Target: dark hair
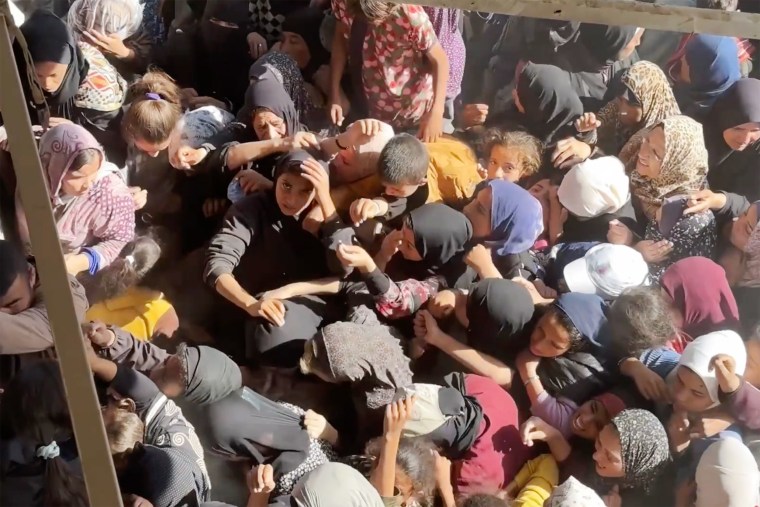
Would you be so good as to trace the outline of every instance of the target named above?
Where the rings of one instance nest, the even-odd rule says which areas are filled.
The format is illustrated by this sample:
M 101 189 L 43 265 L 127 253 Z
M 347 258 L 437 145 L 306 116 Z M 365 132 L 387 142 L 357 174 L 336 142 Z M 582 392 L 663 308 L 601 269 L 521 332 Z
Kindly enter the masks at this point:
M 474 494 L 463 499 L 458 503 L 458 507 L 507 507 L 508 505 L 505 500 L 493 495 L 487 494 Z
M 86 287 L 90 303 L 92 304 L 119 296 L 131 287 L 139 284 L 153 268 L 161 256 L 161 247 L 150 235 L 137 238 L 125 246 L 122 250 L 119 257 L 92 277 L 83 277 L 82 282 Z
M 738 0 L 697 0 L 696 7 L 700 8 L 721 10 L 726 11 L 738 11 Z
M 140 139 L 156 144 L 166 142 L 182 115 L 180 92 L 179 88 L 169 76 L 161 71 L 151 70 L 129 87 L 127 100 L 131 103 L 122 120 L 122 130 L 125 140 L 130 143 Z
M 484 157 L 490 157 L 492 149 L 496 146 L 502 146 L 508 149 L 512 148 L 520 151 L 520 160 L 521 166 L 520 171 L 522 177 L 528 177 L 537 173 L 541 165 L 542 159 L 543 146 L 540 140 L 528 133 L 523 131 L 506 131 L 499 128 L 492 128 L 485 132 L 483 142 L 485 148 L 483 151 Z
M 0 240 L 0 296 L 4 296 L 8 291 L 19 275 L 25 276 L 27 272 L 28 263 L 21 249 L 14 243 L 8 240 Z
M 11 380 L 2 401 L 4 411 L 8 417 L 11 428 L 16 437 L 30 442 L 37 448 L 48 445 L 55 441 L 59 443 L 73 439 L 74 435 L 64 388 L 58 364 L 55 360 L 44 360 L 25 367 Z M 88 505 L 87 495 L 83 478 L 72 470 L 62 457 L 57 457 L 43 460 L 45 483 L 43 504 L 47 507 L 84 507 Z
M 415 492 L 422 497 L 417 499 L 423 506 L 432 504 L 432 499 L 435 488 L 435 453 L 436 448 L 432 441 L 424 437 L 404 438 L 400 440 L 395 464 L 405 473 L 412 483 Z M 378 437 L 369 441 L 366 447 L 366 453 L 378 459 L 382 448 L 382 438 Z
M 673 324 L 669 306 L 661 294 L 659 286 L 648 287 L 644 286 L 626 288 L 611 306 L 608 315 L 608 322 L 610 326 L 613 350 L 621 357 L 637 356 L 646 349 L 662 346 L 675 335 L 676 330 Z
M 90 149 L 86 149 L 79 152 L 72 161 L 68 168 L 68 172 L 72 172 L 76 171 L 80 169 L 85 165 L 90 164 L 99 160 L 102 155 L 100 151 L 91 147 Z
M 561 327 L 564 328 L 569 335 L 569 349 L 564 353 L 570 353 L 579 351 L 586 343 L 582 334 L 575 325 L 567 314 L 558 308 L 554 304 L 538 305 L 534 316 L 534 322 L 538 323 L 539 320 L 548 315 L 554 316 Z
M 426 178 L 429 164 L 429 155 L 423 143 L 415 137 L 405 133 L 396 135 L 390 139 L 381 152 L 378 163 L 381 182 L 391 184 L 407 184 L 418 183 Z
M 369 21 L 380 21 L 385 19 L 392 14 L 398 7 L 397 5 L 392 3 L 381 0 L 348 0 L 348 9 L 350 13 L 356 16 L 362 16 Z

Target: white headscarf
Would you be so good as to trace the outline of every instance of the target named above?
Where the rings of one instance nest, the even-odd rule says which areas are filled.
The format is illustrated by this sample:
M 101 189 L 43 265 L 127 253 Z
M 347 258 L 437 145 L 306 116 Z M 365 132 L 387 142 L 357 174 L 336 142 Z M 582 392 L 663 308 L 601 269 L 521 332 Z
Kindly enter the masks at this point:
M 129 37 L 137 32 L 142 23 L 143 15 L 143 5 L 137 0 L 75 0 L 68 9 L 67 22 L 77 39 L 82 33 L 93 30 L 98 31 L 108 36 L 117 36 L 122 39 Z
M 596 492 L 571 476 L 563 483 L 555 488 L 550 496 L 546 501 L 544 507 L 605 507 L 604 501 L 598 496 Z
M 569 212 L 578 217 L 589 218 L 616 211 L 623 207 L 630 199 L 630 189 L 629 179 L 625 172 L 624 164 L 616 157 L 609 156 L 583 162 L 570 169 L 562 181 L 558 191 L 558 196 L 561 203 Z
M 744 343 L 739 335 L 735 331 L 726 330 L 711 333 L 701 336 L 687 345 L 680 358 L 679 365 L 687 367 L 702 379 L 713 403 L 713 407 L 719 405 L 719 386 L 715 371 L 711 364 L 712 360 L 716 355 L 724 354 L 733 358 L 736 364 L 736 373 L 742 376 L 746 367 L 747 355 Z
M 322 465 L 302 478 L 293 489 L 292 498 L 298 507 L 383 507 L 383 502 L 378 492 L 358 471 L 347 465 L 335 462 L 331 462 Z
M 755 507 L 760 501 L 760 472 L 751 451 L 738 439 L 728 437 L 713 443 L 702 455 L 697 468 L 695 480 L 697 487 L 697 491 L 695 507 Z

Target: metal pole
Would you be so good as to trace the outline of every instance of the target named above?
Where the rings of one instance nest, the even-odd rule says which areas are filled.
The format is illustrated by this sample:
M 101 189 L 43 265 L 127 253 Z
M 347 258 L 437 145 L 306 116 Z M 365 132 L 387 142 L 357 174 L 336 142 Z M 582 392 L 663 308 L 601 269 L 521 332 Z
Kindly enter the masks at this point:
M 55 338 L 55 344 L 90 502 L 93 507 L 122 507 L 122 502 L 97 398 L 84 347 L 79 323 L 75 313 L 69 282 L 35 140 L 33 134 L 23 91 L 17 70 L 7 23 L 14 23 L 8 16 L 7 2 L 0 0 L 0 107 L 6 127 L 18 183 L 28 221 L 29 230 L 40 276 L 51 328 Z

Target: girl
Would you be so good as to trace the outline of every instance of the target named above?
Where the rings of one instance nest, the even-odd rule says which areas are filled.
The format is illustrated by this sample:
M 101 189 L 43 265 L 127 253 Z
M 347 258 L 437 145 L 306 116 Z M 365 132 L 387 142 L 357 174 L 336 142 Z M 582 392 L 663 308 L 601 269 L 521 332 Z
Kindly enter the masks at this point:
M 117 168 L 107 161 L 100 145 L 90 133 L 82 127 L 68 124 L 55 127 L 46 132 L 40 141 L 40 155 L 56 220 L 58 235 L 61 240 L 67 267 L 71 275 L 86 271 L 93 275 L 114 261 L 127 243 L 133 239 L 135 232 L 135 207 L 132 197 Z M 17 199 L 17 205 L 23 237 L 27 237 L 25 217 Z
M 118 132 L 118 122 L 126 95 L 126 83 L 117 72 L 96 48 L 84 42 L 87 52 L 83 53 L 66 24 L 52 13 L 40 10 L 36 12 L 20 27 L 35 66 L 28 72 L 34 72 L 42 87 L 51 117 L 51 126 L 72 123 L 85 127 L 105 148 L 109 157 L 121 165 L 125 158 L 125 146 Z M 20 69 L 24 69 L 26 64 L 17 47 L 16 59 Z M 31 109 L 30 116 L 34 123 L 38 123 L 37 112 Z M 31 91 L 25 88 L 26 97 L 31 97 Z
M 603 157 L 598 159 L 590 160 L 578 164 L 568 171 L 557 191 L 557 197 L 562 206 L 568 211 L 568 216 L 562 227 L 560 239 L 563 243 L 590 242 L 594 241 L 605 242 L 610 221 L 619 220 L 634 230 L 638 229 L 635 213 L 630 197 L 629 182 L 622 162 L 614 157 Z
M 3 398 L 4 416 L 13 435 L 0 440 L 0 471 L 3 477 L 3 486 L 0 490 L 0 498 L 6 505 L 47 506 L 66 506 L 82 507 L 89 505 L 63 384 L 58 364 L 55 360 L 43 360 L 30 365 L 20 371 L 6 388 Z
M 511 278 L 517 275 L 531 277 L 536 275 L 537 266 L 529 252 L 543 231 L 543 211 L 538 200 L 527 191 L 513 183 L 501 180 L 494 180 L 480 184 L 473 195 L 472 201 L 464 207 L 463 213 L 471 221 L 474 241 L 483 241 L 490 248 L 493 264 L 505 278 Z
M 141 340 L 151 340 L 157 336 L 172 337 L 179 326 L 178 316 L 171 303 L 166 300 L 161 292 L 152 290 L 145 284 L 161 254 L 160 246 L 150 237 L 141 237 L 128 244 L 114 262 L 85 283 L 89 288 L 89 300 L 91 305 L 86 314 L 87 321 L 100 321 L 123 329 Z
M 704 188 L 708 161 L 700 124 L 690 118 L 683 116 L 673 116 L 662 121 L 653 127 L 642 141 L 634 171 L 631 175 L 631 188 L 637 210 L 643 213 L 651 221 L 664 198 L 680 194 L 691 194 Z
M 487 167 L 481 173 L 487 179 L 501 179 L 515 183 L 523 182 L 537 173 L 541 165 L 543 146 L 539 140 L 526 132 L 518 131 L 507 131 L 497 128 L 493 128 L 486 131 L 483 142 L 484 148 L 483 153 L 487 161 Z
M 327 223 L 334 223 L 338 231 L 342 230 L 329 193 L 329 181 L 324 167 L 304 151 L 294 151 L 282 157 L 277 164 L 273 189 L 260 191 L 240 201 L 228 214 L 220 231 L 212 238 L 208 250 L 204 279 L 224 297 L 251 317 L 261 318 L 250 323 L 248 334 L 250 356 L 269 352 L 270 360 L 282 365 L 294 366 L 301 353 L 303 341 L 311 337 L 327 314 L 326 301 L 314 299 L 308 304 L 304 300 L 281 301 L 264 297 L 259 300 L 255 295 L 291 282 L 324 278 L 332 271 L 343 273 L 339 262 L 326 252 L 325 247 L 316 236 L 304 229 L 304 220 L 311 207 L 319 207 Z M 332 235 L 327 233 L 323 239 L 330 244 Z
M 130 105 L 126 112 L 122 121 L 122 130 L 124 138 L 129 144 L 148 156 L 154 158 L 168 148 L 171 134 L 182 116 L 181 98 L 179 89 L 169 76 L 159 71 L 150 71 L 131 85 L 129 89 Z
M 622 93 L 600 110 L 598 114 L 587 113 L 575 124 L 581 132 L 596 127 L 592 134 L 591 143 L 604 153 L 619 156 L 626 166 L 626 172 L 632 171 L 643 138 L 648 130 L 666 118 L 682 114 L 673 94 L 670 84 L 661 68 L 652 62 L 638 61 L 626 70 L 621 77 Z
M 760 91 L 760 80 L 747 78 L 740 80 L 736 83 L 718 99 L 705 122 L 705 141 L 709 155 L 709 163 L 708 182 L 712 190 L 729 192 L 741 195 L 752 201 L 760 199 L 760 172 L 756 170 L 760 164 L 760 106 L 755 99 Z

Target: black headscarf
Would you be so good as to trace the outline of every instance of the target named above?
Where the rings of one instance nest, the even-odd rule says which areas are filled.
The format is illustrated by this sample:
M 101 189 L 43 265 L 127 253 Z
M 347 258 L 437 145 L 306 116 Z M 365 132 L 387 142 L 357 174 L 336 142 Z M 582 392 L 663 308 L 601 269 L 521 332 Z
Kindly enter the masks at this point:
M 20 29 L 27 43 L 33 62 L 51 62 L 68 65 L 66 73 L 58 90 L 52 93 L 44 92 L 45 98 L 51 110 L 51 116 L 58 116 L 71 119 L 74 99 L 82 82 L 86 79 L 89 69 L 89 65 L 75 42 L 70 30 L 62 20 L 49 11 L 37 10 L 25 22 Z M 23 59 L 20 55 L 20 48 L 16 50 L 16 61 L 22 66 Z
M 302 37 L 310 52 L 310 59 L 305 68 L 301 69 L 302 74 L 306 80 L 310 80 L 314 73 L 323 65 L 329 63 L 330 58 L 330 54 L 322 43 L 320 35 L 321 26 L 324 19 L 324 13 L 321 9 L 313 7 L 307 7 L 296 11 L 288 15 L 282 26 L 282 31 L 295 33 Z
M 255 82 L 251 84 L 247 92 L 247 102 L 251 107 L 250 111 L 252 115 L 256 110 L 263 109 L 270 111 L 280 118 L 284 120 L 287 130 L 287 136 L 291 136 L 300 131 L 301 127 L 297 111 L 293 102 L 284 89 L 281 83 L 272 75 L 264 73 Z M 252 120 L 248 118 L 249 123 Z
M 206 346 L 188 346 L 181 344 L 176 353 L 186 367 L 187 376 L 184 396 L 187 401 L 200 405 L 211 403 L 222 399 L 242 386 L 242 378 L 240 369 L 236 363 L 219 350 Z
M 523 120 L 530 133 L 539 138 L 547 148 L 560 139 L 576 134 L 573 122 L 584 113 L 584 108 L 582 103 L 573 87 L 567 72 L 555 66 L 529 63 L 524 68 L 518 79 L 517 92 L 520 102 L 524 109 Z
M 611 65 L 618 60 L 619 53 L 629 44 L 636 34 L 637 27 L 633 26 L 622 26 L 604 25 L 588 23 L 582 23 L 580 29 L 580 33 L 579 40 L 584 46 L 592 57 L 597 60 L 600 66 L 604 66 Z
M 488 279 L 478 282 L 470 291 L 467 303 L 467 315 L 469 322 L 467 333 L 469 345 L 478 350 L 498 358 L 503 358 L 523 348 L 528 326 L 534 314 L 534 306 L 529 292 L 522 286 L 509 280 L 499 279 Z
M 416 248 L 423 259 L 420 264 L 424 264 L 428 274 L 433 273 L 438 274 L 446 278 L 447 286 L 454 287 L 467 268 L 462 259 L 465 253 L 468 243 L 472 237 L 472 227 L 470 221 L 460 212 L 444 204 L 436 203 L 430 203 L 418 208 L 410 213 L 408 220 L 414 235 Z
M 440 390 L 439 395 L 440 408 L 445 415 L 454 415 L 427 437 L 437 443 L 436 440 L 446 445 L 446 456 L 451 459 L 459 459 L 472 447 L 479 435 L 481 422 L 483 418 L 483 410 L 476 398 L 467 394 L 465 384 L 465 377 L 463 373 L 456 372 L 448 375 L 444 378 L 444 388 Z

